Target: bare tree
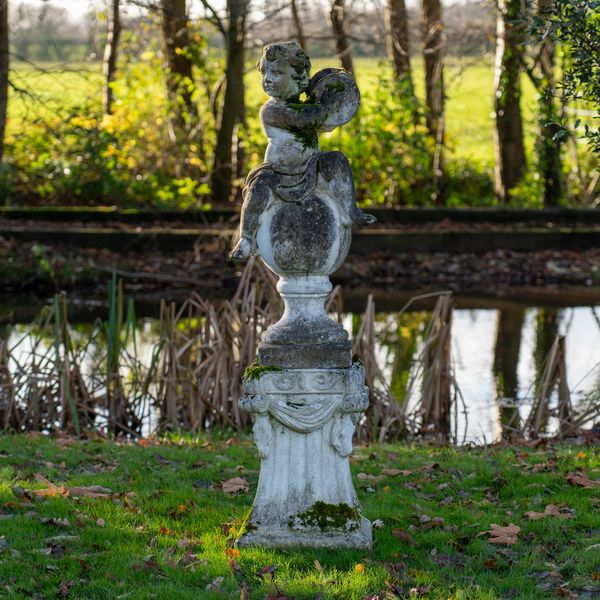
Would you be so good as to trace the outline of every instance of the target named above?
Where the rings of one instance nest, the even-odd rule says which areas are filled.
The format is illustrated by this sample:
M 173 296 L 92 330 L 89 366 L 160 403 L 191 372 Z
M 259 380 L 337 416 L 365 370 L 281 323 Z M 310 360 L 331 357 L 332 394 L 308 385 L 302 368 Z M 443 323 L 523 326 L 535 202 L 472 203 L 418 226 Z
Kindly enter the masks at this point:
M 393 63 L 395 74 L 398 80 L 405 80 L 408 84 L 412 95 L 413 91 L 413 85 L 411 71 L 409 48 L 408 17 L 405 0 L 388 0 L 387 4 L 386 17 L 388 33 L 387 39 L 388 43 L 388 54 Z
M 217 16 L 214 10 L 210 9 L 226 41 L 226 80 L 224 98 L 217 125 L 217 136 L 211 181 L 213 197 L 218 201 L 226 201 L 231 197 L 234 168 L 232 145 L 236 126 L 243 122 L 245 110 L 244 89 L 244 46 L 246 31 L 246 21 L 248 10 L 248 0 L 227 0 L 227 10 L 228 24 L 226 28 Z M 240 155 L 236 152 L 236 171 L 241 173 Z
M 434 191 L 433 199 L 440 204 L 442 198 L 441 185 L 443 170 L 444 118 L 444 109 L 445 97 L 443 67 L 443 45 L 444 41 L 442 15 L 442 9 L 440 0 L 422 0 L 422 20 L 423 54 L 425 67 L 426 115 L 426 122 L 430 135 L 435 139 L 435 148 L 432 167 Z
M 4 146 L 7 115 L 8 99 L 9 77 L 9 34 L 8 11 L 8 0 L 0 0 L 0 161 L 2 161 L 4 154 Z
M 495 149 L 496 153 L 495 172 L 495 192 L 499 201 L 504 202 L 509 200 L 510 192 L 522 179 L 526 165 L 523 135 L 523 122 L 520 104 L 521 92 L 520 81 L 524 39 L 525 35 L 523 25 L 518 22 L 522 19 L 525 8 L 522 0 L 498 0 L 497 9 L 497 22 L 494 107 L 495 115 Z
M 178 140 L 183 136 L 188 138 L 193 137 L 199 149 L 200 156 L 204 154 L 200 118 L 194 97 L 195 87 L 193 76 L 193 64 L 189 51 L 189 22 L 186 5 L 186 0 L 161 0 L 162 17 L 161 22 L 166 69 L 166 77 L 169 102 L 169 120 L 172 140 Z
M 103 91 L 103 103 L 104 109 L 107 114 L 111 114 L 114 100 L 113 83 L 115 78 L 118 52 L 118 48 L 121 31 L 120 10 L 120 0 L 108 0 L 108 16 L 107 20 L 108 26 L 103 61 L 104 84 Z
M 330 13 L 330 17 L 337 53 L 341 61 L 342 67 L 351 74 L 354 74 L 351 52 L 351 46 L 349 41 L 346 27 L 347 21 L 347 12 L 345 4 L 345 0 L 332 0 Z
M 291 4 L 291 9 L 293 22 L 295 31 L 295 35 L 298 45 L 305 51 L 307 51 L 307 47 L 306 38 L 304 32 L 301 18 L 299 13 L 298 2 L 297 0 L 290 0 Z

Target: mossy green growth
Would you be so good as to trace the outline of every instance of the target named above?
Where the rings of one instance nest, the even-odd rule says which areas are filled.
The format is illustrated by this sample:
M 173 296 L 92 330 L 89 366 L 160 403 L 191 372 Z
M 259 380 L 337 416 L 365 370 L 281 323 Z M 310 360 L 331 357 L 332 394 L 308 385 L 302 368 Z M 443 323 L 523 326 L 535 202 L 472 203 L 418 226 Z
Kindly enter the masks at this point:
M 261 365 L 255 360 L 254 362 L 247 366 L 243 373 L 243 379 L 247 381 L 255 381 L 259 379 L 266 372 L 281 371 L 282 369 L 278 367 L 271 365 Z
M 291 126 L 287 129 L 296 137 L 296 139 L 300 142 L 306 147 L 315 148 L 318 146 L 318 135 L 317 131 L 315 127 L 311 126 L 295 127 Z
M 337 91 L 341 91 L 345 89 L 345 85 L 341 82 L 337 82 L 333 83 L 330 83 L 326 84 L 326 89 L 331 90 Z
M 322 501 L 316 501 L 308 511 L 295 516 L 291 516 L 289 520 L 289 527 L 303 526 L 308 527 L 317 527 L 322 531 L 329 529 L 344 529 L 352 532 L 360 527 L 361 515 L 357 509 L 346 504 L 342 503 L 336 505 L 326 503 Z

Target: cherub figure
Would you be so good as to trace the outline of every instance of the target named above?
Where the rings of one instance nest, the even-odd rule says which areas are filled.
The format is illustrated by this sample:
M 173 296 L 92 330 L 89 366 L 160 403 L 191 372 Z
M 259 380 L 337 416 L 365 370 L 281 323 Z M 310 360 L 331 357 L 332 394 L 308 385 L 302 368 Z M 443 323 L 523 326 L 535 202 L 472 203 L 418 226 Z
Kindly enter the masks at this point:
M 257 66 L 262 76 L 262 87 L 271 98 L 260 109 L 260 119 L 268 141 L 264 162 L 248 175 L 243 193 L 244 200 L 241 212 L 240 237 L 230 254 L 230 258 L 243 259 L 256 253 L 256 237 L 261 215 L 267 208 L 272 198 L 300 204 L 313 193 L 318 184 L 327 186 L 328 192 L 342 206 L 346 226 L 351 221 L 358 225 L 372 224 L 377 219 L 358 208 L 351 169 L 347 159 L 342 152 L 321 152 L 318 143 L 318 133 L 336 128 L 326 122 L 330 115 L 342 110 L 347 97 L 343 86 L 329 85 L 316 96 L 311 88 L 321 77 L 337 70 L 331 69 L 320 71 L 309 81 L 310 59 L 293 41 L 267 45 Z M 304 91 L 308 99 L 303 102 L 299 98 Z

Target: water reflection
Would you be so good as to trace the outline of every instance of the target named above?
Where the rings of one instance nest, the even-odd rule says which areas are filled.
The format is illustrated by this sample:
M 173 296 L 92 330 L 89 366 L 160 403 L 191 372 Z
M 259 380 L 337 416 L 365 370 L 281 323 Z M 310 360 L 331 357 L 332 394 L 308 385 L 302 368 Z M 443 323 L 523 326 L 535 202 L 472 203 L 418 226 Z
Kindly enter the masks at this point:
M 557 334 L 566 335 L 567 376 L 575 409 L 586 401 L 600 402 L 600 320 L 591 307 L 580 307 L 557 309 L 519 307 L 504 302 L 501 309 L 455 309 L 452 330 L 452 356 L 456 380 L 466 403 L 467 417 L 457 419 L 457 439 L 478 443 L 494 441 L 522 426 L 528 415 L 547 354 Z M 375 325 L 375 353 L 395 398 L 401 403 L 415 401 L 416 389 L 409 396 L 409 384 L 414 363 L 423 347 L 423 336 L 431 314 L 426 311 L 414 311 L 401 314 L 391 312 L 377 313 Z M 144 319 L 138 329 L 136 356 L 148 367 L 160 337 L 158 320 Z M 3 325 L 0 330 L 0 339 L 8 340 L 9 347 L 17 346 L 24 357 L 31 353 L 32 325 Z M 74 325 L 73 343 L 84 342 L 92 330 L 90 324 Z M 343 324 L 355 334 L 360 324 L 361 314 L 346 314 Z M 147 419 L 143 428 L 147 434 L 156 424 L 156 411 L 144 409 Z M 102 354 L 102 337 L 95 337 L 92 351 Z M 547 425 L 550 430 L 557 426 L 551 418 Z M 52 339 L 42 340 L 42 345 L 51 346 Z M 85 363 L 81 365 L 84 376 L 87 367 Z M 38 355 L 44 354 L 44 348 L 38 348 Z M 96 394 L 101 397 L 102 389 L 95 389 Z

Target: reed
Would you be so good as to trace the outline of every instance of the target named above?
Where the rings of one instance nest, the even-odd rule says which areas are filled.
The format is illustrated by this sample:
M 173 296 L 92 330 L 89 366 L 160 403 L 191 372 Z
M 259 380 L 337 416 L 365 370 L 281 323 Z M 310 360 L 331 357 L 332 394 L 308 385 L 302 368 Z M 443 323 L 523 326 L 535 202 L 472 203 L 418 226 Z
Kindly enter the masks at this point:
M 11 343 L 0 338 L 0 431 L 68 431 L 78 435 L 95 429 L 115 435 L 142 436 L 156 431 L 183 430 L 195 432 L 225 429 L 241 432 L 250 429 L 249 416 L 238 408 L 244 369 L 254 361 L 262 333 L 281 316 L 283 306 L 276 289 L 276 277 L 259 261 L 251 258 L 243 270 L 237 290 L 230 300 L 212 303 L 194 294 L 179 306 L 162 302 L 156 329 L 149 333 L 140 326 L 132 299 L 125 303 L 122 285 L 114 276 L 108 289 L 108 318 L 86 327 L 84 334 L 69 323 L 67 297 L 62 293 L 39 315 L 35 326 Z M 402 315 L 414 301 L 430 296 L 439 297 L 420 342 L 402 401 L 394 396 L 377 348 L 375 331 L 377 324 L 374 299 L 370 296 L 353 340 L 353 352 L 364 365 L 371 404 L 356 428 L 359 440 L 374 442 L 420 437 L 442 441 L 456 441 L 459 425 L 466 431 L 466 409 L 452 369 L 452 294 L 444 292 L 413 297 L 397 314 Z M 557 338 L 548 357 L 538 397 L 527 422 L 527 434 L 533 437 L 540 435 L 549 414 L 559 418 L 561 435 L 567 435 L 598 414 L 598 403 L 592 403 L 580 415 L 574 415 L 566 379 L 564 339 Z M 343 316 L 343 293 L 338 285 L 327 299 L 327 311 L 341 323 Z M 558 409 L 550 408 L 551 391 L 558 386 Z
M 567 380 L 565 338 L 561 335 L 557 335 L 544 362 L 543 370 L 539 383 L 539 391 L 535 399 L 525 425 L 525 432 L 532 438 L 537 438 L 545 429 L 550 418 L 554 417 L 558 419 L 558 428 L 559 436 L 563 437 L 573 432 L 575 427 L 574 414 Z M 556 388 L 556 407 L 553 406 L 553 393 Z

